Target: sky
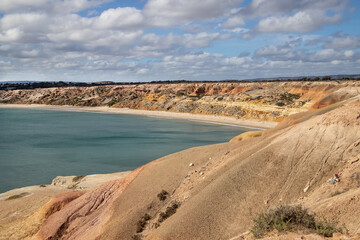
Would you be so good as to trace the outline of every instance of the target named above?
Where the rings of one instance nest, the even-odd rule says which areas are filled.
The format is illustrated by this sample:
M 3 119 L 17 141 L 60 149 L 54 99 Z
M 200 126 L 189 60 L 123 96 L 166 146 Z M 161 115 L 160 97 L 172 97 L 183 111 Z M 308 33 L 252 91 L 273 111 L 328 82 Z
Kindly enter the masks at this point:
M 0 0 L 0 81 L 116 81 L 120 82 L 170 80 L 219 80 L 264 78 L 348 74 L 360 74 L 360 0 L 204 0 L 200 1 L 188 0 L 7 0 Z

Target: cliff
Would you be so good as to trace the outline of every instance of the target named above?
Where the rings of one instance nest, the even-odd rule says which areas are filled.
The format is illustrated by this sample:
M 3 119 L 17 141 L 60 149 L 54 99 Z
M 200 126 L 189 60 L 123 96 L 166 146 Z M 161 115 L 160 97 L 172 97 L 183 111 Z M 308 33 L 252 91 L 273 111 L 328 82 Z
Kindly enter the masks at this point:
M 124 108 L 178 112 L 228 116 L 237 118 L 270 121 L 279 121 L 292 114 L 306 111 L 312 107 L 323 107 L 320 105 L 312 106 L 319 100 L 334 93 L 338 93 L 336 101 L 350 97 L 359 92 L 360 83 L 356 81 L 330 81 L 326 82 L 286 82 L 220 83 L 189 83 L 167 84 L 151 84 L 108 86 L 49 88 L 45 89 L 0 91 L 0 103 L 21 104 L 39 104 L 85 106 L 107 106 L 115 108 Z M 334 99 L 330 98 L 322 104 L 331 104 Z

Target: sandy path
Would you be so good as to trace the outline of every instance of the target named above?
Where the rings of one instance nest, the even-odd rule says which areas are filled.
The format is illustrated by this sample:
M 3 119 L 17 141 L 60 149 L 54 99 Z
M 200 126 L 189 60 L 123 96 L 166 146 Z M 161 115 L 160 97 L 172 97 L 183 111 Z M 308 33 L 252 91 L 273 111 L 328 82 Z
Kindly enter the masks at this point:
M 140 115 L 167 118 L 181 119 L 206 122 L 217 124 L 223 124 L 234 125 L 243 127 L 247 128 L 260 129 L 269 129 L 274 127 L 278 124 L 277 122 L 261 121 L 241 119 L 237 119 L 232 117 L 218 116 L 210 115 L 206 115 L 187 113 L 181 113 L 162 111 L 153 111 L 124 108 L 97 107 L 84 107 L 64 105 L 60 106 L 56 105 L 30 104 L 0 104 L 0 108 L 27 108 L 49 110 L 76 111 L 98 112 L 105 113 L 125 114 Z

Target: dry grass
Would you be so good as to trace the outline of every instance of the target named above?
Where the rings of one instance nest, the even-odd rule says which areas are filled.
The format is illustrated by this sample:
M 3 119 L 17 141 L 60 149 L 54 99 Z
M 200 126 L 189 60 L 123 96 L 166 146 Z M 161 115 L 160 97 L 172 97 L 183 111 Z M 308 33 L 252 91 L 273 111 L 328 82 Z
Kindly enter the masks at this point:
M 335 224 L 332 224 L 325 221 L 320 221 L 316 220 L 314 215 L 309 214 L 306 209 L 304 209 L 300 206 L 281 206 L 275 209 L 269 210 L 268 212 L 259 214 L 254 220 L 254 224 L 251 230 L 252 233 L 255 238 L 262 238 L 268 232 L 275 229 L 280 232 L 282 232 L 300 229 L 309 229 L 314 231 L 326 237 L 332 237 L 333 233 L 338 232 L 342 232 L 342 229 L 336 228 Z

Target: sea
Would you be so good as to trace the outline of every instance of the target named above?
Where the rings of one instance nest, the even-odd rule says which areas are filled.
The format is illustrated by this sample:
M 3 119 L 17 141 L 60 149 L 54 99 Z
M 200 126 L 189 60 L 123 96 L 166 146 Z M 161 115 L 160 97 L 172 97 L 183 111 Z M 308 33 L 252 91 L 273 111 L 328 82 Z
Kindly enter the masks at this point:
M 237 126 L 215 124 L 204 122 L 133 115 L 74 111 L 0 108 L 0 193 L 16 188 L 33 185 L 48 184 L 57 176 L 84 175 L 110 173 L 132 170 L 140 166 L 163 156 L 196 146 L 206 145 L 227 142 L 233 137 L 250 129 Z

